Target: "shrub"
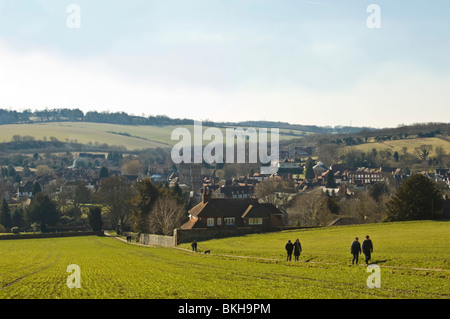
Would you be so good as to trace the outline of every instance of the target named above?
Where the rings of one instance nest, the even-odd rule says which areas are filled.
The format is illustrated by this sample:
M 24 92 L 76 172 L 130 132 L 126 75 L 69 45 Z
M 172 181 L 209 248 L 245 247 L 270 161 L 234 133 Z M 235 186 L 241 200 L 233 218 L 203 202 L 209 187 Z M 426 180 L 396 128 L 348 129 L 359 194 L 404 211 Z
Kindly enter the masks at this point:
M 417 220 L 426 219 L 434 219 L 440 216 L 443 210 L 443 201 L 442 196 L 436 186 L 435 182 L 429 178 L 421 174 L 415 174 L 405 180 L 397 191 L 392 197 L 388 204 L 388 208 L 387 221 L 394 221 Z
M 93 231 L 98 231 L 102 230 L 103 224 L 101 213 L 101 208 L 99 207 L 94 206 L 89 208 L 88 217 L 89 224 Z

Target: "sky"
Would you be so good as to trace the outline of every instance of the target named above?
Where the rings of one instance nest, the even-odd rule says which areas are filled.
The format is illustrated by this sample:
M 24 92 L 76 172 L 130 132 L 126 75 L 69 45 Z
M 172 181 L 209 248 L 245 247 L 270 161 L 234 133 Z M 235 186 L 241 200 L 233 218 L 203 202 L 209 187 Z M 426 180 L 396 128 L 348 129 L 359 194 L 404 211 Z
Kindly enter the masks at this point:
M 235 122 L 251 120 L 263 120 L 322 126 L 365 126 L 379 128 L 426 122 L 450 122 L 450 1 L 446 0 L 369 0 L 126 0 L 115 1 L 95 0 L 0 0 L 0 108 L 18 110 L 31 109 L 76 108 L 86 111 L 124 112 L 136 115 L 166 115 L 173 118 Z

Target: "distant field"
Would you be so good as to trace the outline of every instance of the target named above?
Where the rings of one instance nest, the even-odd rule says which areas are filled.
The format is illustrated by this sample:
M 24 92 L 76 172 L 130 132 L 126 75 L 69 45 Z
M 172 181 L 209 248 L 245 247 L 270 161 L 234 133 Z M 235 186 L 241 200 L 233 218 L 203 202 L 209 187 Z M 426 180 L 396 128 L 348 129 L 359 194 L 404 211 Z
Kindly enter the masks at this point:
M 396 151 L 400 154 L 403 154 L 403 148 L 406 147 L 408 153 L 414 153 L 415 148 L 424 145 L 432 145 L 433 149 L 430 153 L 431 157 L 435 154 L 435 150 L 438 146 L 442 147 L 447 154 L 450 153 L 450 141 L 446 140 L 436 137 L 432 138 L 420 138 L 400 140 L 396 140 L 381 142 L 377 142 L 369 143 L 353 146 L 350 147 L 364 152 L 368 152 L 375 148 L 375 149 L 380 150 L 388 150 L 392 153 Z
M 450 299 L 450 252 L 447 247 L 450 239 L 450 222 L 426 222 L 396 223 L 332 227 L 319 229 L 299 230 L 222 239 L 199 242 L 199 250 L 211 249 L 211 254 L 193 253 L 188 244 L 180 246 L 185 249 L 149 247 L 126 243 L 113 238 L 92 236 L 65 238 L 18 240 L 0 240 L 0 298 L 47 298 L 51 299 L 60 298 L 126 298 L 198 299 L 235 298 L 269 299 L 334 298 L 342 299 L 395 298 Z M 374 251 L 373 260 L 381 267 L 381 288 L 368 288 L 366 282 L 369 275 L 364 265 L 352 266 L 349 252 L 350 244 L 355 236 L 363 237 L 368 233 L 374 240 Z M 294 241 L 297 237 L 302 241 L 303 249 L 300 262 L 285 261 L 284 245 L 288 238 Z M 81 288 L 68 288 L 66 283 L 68 278 L 67 267 L 70 263 L 80 265 Z
M 14 135 L 28 136 L 32 136 L 37 140 L 50 140 L 50 137 L 55 137 L 62 142 L 69 141 L 73 141 L 84 144 L 91 143 L 95 143 L 119 146 L 124 146 L 129 150 L 135 150 L 148 148 L 165 147 L 170 147 L 176 144 L 178 140 L 171 141 L 171 133 L 179 126 L 141 126 L 80 122 L 49 122 L 51 123 L 28 124 L 20 124 L 0 125 L 0 143 L 5 142 L 10 142 Z M 280 130 L 280 140 L 293 138 L 301 136 L 305 134 L 303 131 L 291 130 Z M 193 137 L 193 125 L 189 125 L 184 127 L 190 130 Z M 225 129 L 222 129 L 223 134 L 225 137 Z M 203 126 L 204 131 L 209 127 Z M 205 145 L 210 141 L 204 141 Z M 268 133 L 271 133 L 269 128 Z
M 133 150 L 145 148 L 168 147 L 172 127 L 136 126 L 129 126 L 97 123 L 69 122 L 63 122 L 59 123 L 23 124 L 0 125 L 0 130 L 1 142 L 10 142 L 14 135 L 32 136 L 37 140 L 50 139 L 50 137 L 55 137 L 62 142 L 69 141 L 73 141 L 84 144 L 97 142 L 101 144 L 105 143 L 109 145 L 124 146 L 129 150 Z

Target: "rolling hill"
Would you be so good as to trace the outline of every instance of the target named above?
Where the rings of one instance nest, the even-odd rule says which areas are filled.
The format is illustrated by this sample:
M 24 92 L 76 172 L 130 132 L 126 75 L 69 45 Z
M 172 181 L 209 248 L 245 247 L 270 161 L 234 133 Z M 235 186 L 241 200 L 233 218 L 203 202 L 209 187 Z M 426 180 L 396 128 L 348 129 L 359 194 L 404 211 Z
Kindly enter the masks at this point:
M 193 137 L 193 125 L 167 125 L 163 126 L 141 125 L 126 125 L 106 123 L 76 122 L 46 122 L 44 123 L 14 124 L 0 125 L 0 143 L 6 143 L 14 140 L 14 136 L 31 137 L 36 140 L 48 140 L 55 138 L 62 142 L 70 142 L 84 144 L 107 144 L 113 146 L 122 146 L 131 151 L 159 147 L 171 147 L 176 144 L 179 140 L 171 140 L 171 135 L 173 130 L 180 127 L 187 128 Z M 308 133 L 304 131 L 289 129 L 280 129 L 280 140 L 285 140 L 306 135 Z M 226 127 L 220 127 L 224 136 Z M 203 131 L 209 127 L 203 125 Z M 204 141 L 205 145 L 210 141 Z
M 365 152 L 368 152 L 375 148 L 378 151 L 383 150 L 387 150 L 392 153 L 396 151 L 400 154 L 403 153 L 404 149 L 412 153 L 416 147 L 420 147 L 422 145 L 431 145 L 432 149 L 429 156 L 435 156 L 435 151 L 437 147 L 442 147 L 446 154 L 450 154 L 450 140 L 446 138 L 441 137 L 437 137 L 421 138 L 417 137 L 417 138 L 399 140 L 395 140 L 379 142 L 371 142 L 354 146 L 351 146 L 351 148 Z

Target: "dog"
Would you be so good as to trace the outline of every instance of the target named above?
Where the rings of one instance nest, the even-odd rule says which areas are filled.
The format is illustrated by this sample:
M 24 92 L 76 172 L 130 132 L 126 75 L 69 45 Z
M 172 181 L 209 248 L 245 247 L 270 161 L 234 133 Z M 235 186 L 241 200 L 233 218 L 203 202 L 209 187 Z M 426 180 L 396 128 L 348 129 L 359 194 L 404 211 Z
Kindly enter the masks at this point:
M 210 254 L 210 250 L 205 250 L 204 254 Z

